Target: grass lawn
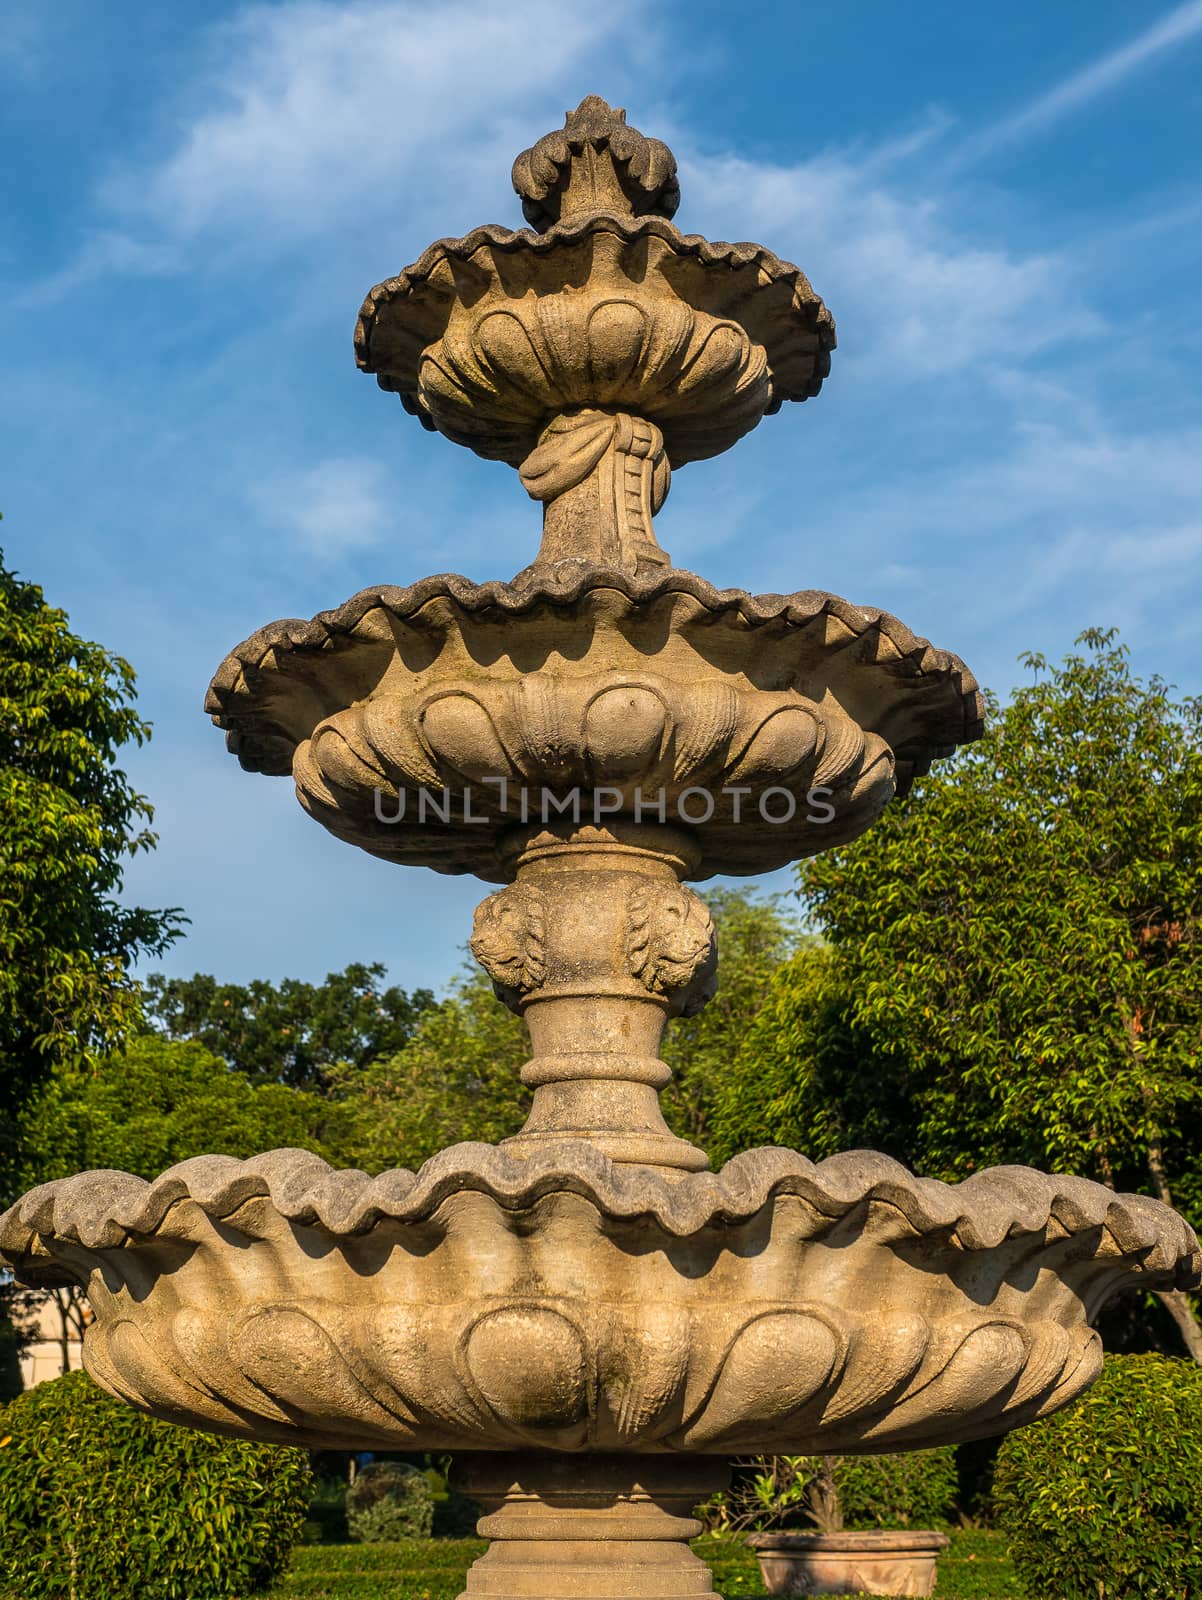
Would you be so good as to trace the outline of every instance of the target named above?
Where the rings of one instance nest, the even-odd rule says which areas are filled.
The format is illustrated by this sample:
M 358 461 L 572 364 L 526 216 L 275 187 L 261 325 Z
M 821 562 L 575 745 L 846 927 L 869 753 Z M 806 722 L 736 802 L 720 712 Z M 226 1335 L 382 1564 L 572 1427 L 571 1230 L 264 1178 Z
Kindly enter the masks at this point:
M 430 1539 L 383 1545 L 350 1544 L 303 1546 L 297 1549 L 292 1569 L 269 1593 L 280 1600 L 432 1600 L 453 1600 L 462 1591 L 467 1567 L 487 1548 L 483 1540 Z M 940 1560 L 937 1600 L 1008 1600 L 1021 1595 L 1000 1534 L 981 1531 L 955 1531 L 950 1548 Z M 702 1537 L 693 1546 L 712 1568 L 716 1591 L 728 1597 L 759 1596 L 764 1592 L 753 1554 L 738 1542 Z

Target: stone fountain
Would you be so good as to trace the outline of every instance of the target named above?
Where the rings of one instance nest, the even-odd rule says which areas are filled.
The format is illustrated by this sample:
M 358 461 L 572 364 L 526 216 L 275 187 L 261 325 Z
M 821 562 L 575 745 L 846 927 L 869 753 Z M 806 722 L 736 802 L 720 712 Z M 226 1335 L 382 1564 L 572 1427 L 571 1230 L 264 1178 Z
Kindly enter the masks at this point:
M 969 670 L 886 614 L 813 591 L 753 597 L 673 568 L 653 528 L 675 469 L 726 450 L 784 402 L 815 397 L 830 367 L 834 322 L 802 272 L 756 245 L 716 243 L 677 231 L 673 154 L 591 96 L 513 166 L 528 230 L 487 226 L 437 245 L 366 297 L 355 334 L 358 364 L 427 428 L 513 467 L 544 513 L 537 558 L 509 584 L 444 575 L 366 591 L 312 620 L 274 622 L 231 652 L 213 679 L 207 707 L 247 770 L 292 776 L 303 807 L 335 835 L 389 862 L 473 875 L 503 886 L 478 908 L 471 946 L 504 1001 L 530 1024 L 532 1108 L 525 1126 L 497 1146 L 460 1144 L 413 1171 L 336 1171 L 304 1151 L 188 1160 L 151 1183 L 117 1172 L 88 1173 L 32 1191 L 0 1220 L 0 1248 L 25 1283 L 82 1285 L 94 1310 L 84 1361 L 101 1386 L 155 1416 L 229 1435 L 319 1447 L 453 1451 L 492 1545 L 469 1575 L 469 1596 L 672 1597 L 709 1592 L 709 1572 L 689 1548 L 692 1506 L 724 1481 L 726 1457 L 755 1451 L 894 1451 L 993 1434 L 1056 1410 L 1093 1381 L 1102 1358 L 1091 1320 L 1115 1291 L 1195 1283 L 1198 1241 L 1175 1213 L 1153 1199 L 1014 1167 L 982 1172 L 956 1187 L 916 1177 L 885 1156 L 855 1151 L 816 1164 L 782 1148 L 741 1153 L 719 1172 L 661 1116 L 663 1027 L 713 994 L 717 953 L 708 909 L 684 884 L 718 873 L 759 873 L 856 837 L 915 775 L 980 733 L 981 701 Z

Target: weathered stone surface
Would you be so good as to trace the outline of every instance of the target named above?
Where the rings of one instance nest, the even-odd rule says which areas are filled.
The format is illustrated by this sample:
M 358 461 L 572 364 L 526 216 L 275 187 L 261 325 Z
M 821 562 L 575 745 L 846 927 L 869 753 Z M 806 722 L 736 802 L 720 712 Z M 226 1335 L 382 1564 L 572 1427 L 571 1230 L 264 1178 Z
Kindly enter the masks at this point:
M 504 1146 L 522 1152 L 566 1138 L 586 1139 L 615 1160 L 696 1171 L 709 1164 L 703 1151 L 669 1132 L 658 1096 L 672 1075 L 658 1053 L 667 1018 L 697 1012 L 714 994 L 717 962 L 715 931 L 706 905 L 675 881 L 693 857 L 691 841 L 658 827 L 543 831 L 525 842 L 516 859 L 516 882 L 478 907 L 471 947 L 503 1001 L 527 1020 L 534 1053 L 520 1075 L 535 1092 L 526 1126 Z
M 560 797 L 582 788 L 586 822 L 597 788 L 612 793 L 612 815 L 652 817 L 661 790 L 668 822 L 684 823 L 700 854 L 688 876 L 765 871 L 857 836 L 914 775 L 981 732 L 982 702 L 974 677 L 957 657 L 935 649 L 892 616 L 815 591 L 757 597 L 717 589 L 692 574 L 656 568 L 638 576 L 586 568 L 548 575 L 524 589 L 439 576 L 410 587 L 370 589 L 312 620 L 273 623 L 231 652 L 214 677 L 206 705 L 246 769 L 294 776 L 302 805 L 336 835 L 388 860 L 505 881 L 510 874 L 503 843 L 547 789 Z M 447 822 L 418 809 L 421 788 L 449 791 Z M 824 788 L 833 817 L 805 797 Z
M 602 98 L 587 95 L 575 111 L 566 113 L 564 128 L 551 131 L 515 159 L 512 171 L 513 188 L 521 199 L 524 217 L 540 234 L 569 215 L 605 211 L 638 216 L 653 214 L 669 219 L 675 214 L 680 198 L 675 159 L 670 149 L 658 139 L 650 139 L 627 123 L 625 109 L 610 107 Z
M 751 1534 L 748 1541 L 756 1550 L 768 1594 L 790 1596 L 858 1594 L 897 1596 L 931 1596 L 935 1590 L 938 1554 L 950 1543 L 946 1535 L 932 1531 L 875 1531 L 868 1532 Z
M 679 232 L 663 215 L 633 215 L 614 184 L 609 208 L 573 208 L 539 234 L 487 225 L 458 240 L 439 240 L 405 271 L 370 290 L 360 313 L 355 339 L 357 363 L 426 424 L 484 456 L 521 466 L 551 419 L 585 406 L 636 414 L 661 428 L 673 467 L 721 453 L 785 401 L 817 395 L 835 344 L 834 321 L 800 269 L 755 244 L 715 242 Z
M 0 1220 L 0 1251 L 26 1281 L 83 1283 L 97 1316 L 84 1350 L 89 1371 L 110 1390 L 156 1414 L 226 1432 L 329 1446 L 724 1454 L 917 1447 L 988 1434 L 1056 1409 L 1095 1377 L 1101 1352 L 1088 1322 L 1118 1289 L 1194 1283 L 1198 1275 L 1198 1243 L 1183 1220 L 1154 1200 L 1015 1168 L 984 1172 L 955 1187 L 915 1178 L 887 1157 L 855 1152 L 815 1164 L 787 1150 L 759 1150 L 736 1157 L 719 1173 L 679 1173 L 614 1162 L 586 1142 L 561 1139 L 514 1154 L 481 1144 L 450 1148 L 415 1173 L 336 1172 L 312 1154 L 285 1150 L 247 1162 L 212 1156 L 184 1163 L 150 1184 L 124 1174 L 86 1174 L 37 1189 Z
M 833 320 L 801 271 L 754 244 L 726 244 L 683 235 L 669 221 L 679 198 L 673 154 L 626 124 L 624 113 L 588 96 L 574 114 L 514 162 L 514 184 L 538 233 L 487 226 L 431 246 L 412 267 L 369 291 L 354 336 L 357 363 L 431 428 L 485 456 L 518 466 L 529 494 L 544 503 L 544 539 L 536 566 L 581 559 L 631 572 L 668 562 L 651 527 L 676 467 L 723 452 L 784 402 L 818 394 L 835 342 Z

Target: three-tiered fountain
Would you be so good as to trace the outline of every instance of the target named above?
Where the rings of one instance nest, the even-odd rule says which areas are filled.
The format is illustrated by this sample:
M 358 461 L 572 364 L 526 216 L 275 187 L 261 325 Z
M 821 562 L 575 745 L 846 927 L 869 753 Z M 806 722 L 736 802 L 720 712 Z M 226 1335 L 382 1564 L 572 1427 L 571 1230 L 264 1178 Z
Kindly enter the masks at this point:
M 247 770 L 292 775 L 303 807 L 339 837 L 391 862 L 468 873 L 504 885 L 479 907 L 471 946 L 504 1000 L 530 1024 L 532 1111 L 511 1139 L 447 1148 L 418 1171 L 334 1171 L 306 1152 L 189 1160 L 153 1181 L 91 1172 L 35 1190 L 0 1220 L 0 1247 L 26 1283 L 83 1285 L 94 1311 L 84 1362 L 104 1388 L 159 1417 L 236 1436 L 327 1447 L 455 1451 L 493 1544 L 469 1575 L 468 1594 L 495 1597 L 673 1597 L 709 1591 L 708 1571 L 689 1549 L 692 1505 L 723 1480 L 725 1457 L 750 1451 L 892 1451 L 995 1433 L 1057 1409 L 1099 1372 L 1095 1312 L 1116 1289 L 1194 1282 L 1198 1243 L 1181 1218 L 1155 1200 L 1011 1167 L 945 1187 L 868 1152 L 813 1163 L 787 1149 L 752 1150 L 711 1174 L 705 1154 L 667 1129 L 657 1097 L 670 1076 L 658 1053 L 664 1023 L 710 998 L 717 968 L 712 921 L 686 880 L 767 870 L 859 835 L 915 773 L 979 733 L 982 704 L 970 672 L 887 615 L 816 592 L 750 597 L 672 567 L 652 528 L 674 468 L 724 451 L 785 401 L 814 397 L 829 367 L 834 324 L 802 272 L 759 247 L 682 235 L 670 222 L 678 197 L 672 153 L 592 97 L 513 167 L 530 231 L 489 226 L 440 244 L 367 297 L 356 332 L 357 361 L 429 428 L 515 468 L 544 513 L 539 555 L 512 583 L 475 584 L 457 575 L 368 590 L 310 622 L 273 623 L 233 651 L 214 677 L 207 706 Z

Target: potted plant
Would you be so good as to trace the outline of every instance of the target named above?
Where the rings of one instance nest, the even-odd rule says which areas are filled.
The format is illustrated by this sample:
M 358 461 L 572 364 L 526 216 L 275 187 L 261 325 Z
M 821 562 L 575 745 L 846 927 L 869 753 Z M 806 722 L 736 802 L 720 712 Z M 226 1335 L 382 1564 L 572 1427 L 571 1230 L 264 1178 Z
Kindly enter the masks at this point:
M 950 1448 L 897 1456 L 859 1457 L 769 1456 L 736 1460 L 731 1489 L 706 1505 L 705 1518 L 713 1530 L 744 1534 L 757 1555 L 767 1593 L 792 1596 L 855 1594 L 932 1596 L 938 1555 L 948 1544 L 947 1535 L 920 1523 L 943 1520 L 956 1488 L 955 1458 Z

